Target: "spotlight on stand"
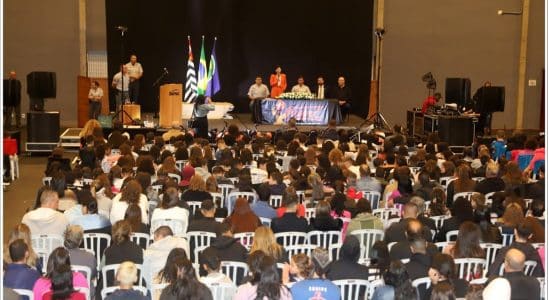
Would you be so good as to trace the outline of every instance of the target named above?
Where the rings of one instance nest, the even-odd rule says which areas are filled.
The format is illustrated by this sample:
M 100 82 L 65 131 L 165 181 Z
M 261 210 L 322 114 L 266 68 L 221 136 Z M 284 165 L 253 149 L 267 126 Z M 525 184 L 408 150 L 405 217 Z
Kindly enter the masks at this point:
M 422 76 L 422 81 L 426 83 L 426 87 L 428 90 L 428 94 L 430 97 L 431 93 L 433 94 L 437 87 L 437 83 L 434 77 L 430 71 Z

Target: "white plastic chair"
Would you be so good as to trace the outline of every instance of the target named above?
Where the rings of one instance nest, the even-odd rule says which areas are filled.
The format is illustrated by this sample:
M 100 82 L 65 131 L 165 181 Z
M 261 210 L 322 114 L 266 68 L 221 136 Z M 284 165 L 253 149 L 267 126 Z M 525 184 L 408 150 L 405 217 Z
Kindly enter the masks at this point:
M 234 238 L 240 241 L 240 242 L 248 251 L 250 250 L 253 243 L 254 232 L 240 232 L 242 233 L 238 233 L 234 234 Z
M 315 208 L 305 208 L 305 218 L 306 218 L 309 223 L 310 221 L 310 219 L 315 217 Z
M 498 227 L 498 228 L 501 233 L 503 240 L 502 245 L 504 246 L 508 246 L 513 242 L 514 238 L 514 234 L 512 233 L 503 233 L 502 231 L 502 227 Z
M 480 247 L 485 250 L 486 256 L 486 263 L 487 261 L 486 268 L 486 272 L 488 271 L 489 267 L 494 261 L 497 254 L 499 250 L 503 247 L 502 244 L 488 243 L 480 243 Z
M 347 279 L 345 280 L 334 280 L 333 283 L 338 286 L 341 292 L 341 299 L 350 300 L 367 299 L 371 298 L 373 293 L 372 291 L 373 289 L 370 282 L 366 280 L 354 279 Z
M 334 261 L 339 259 L 340 253 L 340 251 L 342 247 L 342 243 L 337 243 L 335 244 L 330 244 L 328 249 L 329 257 L 330 261 Z M 362 261 L 366 259 L 364 259 L 360 258 L 358 261 L 359 264 L 363 264 Z
M 218 186 L 221 191 L 221 193 L 225 202 L 228 200 L 228 196 L 231 190 L 235 188 L 236 187 L 232 184 L 218 184 Z M 225 204 L 226 207 L 226 202 Z
M 296 193 L 297 196 L 299 200 L 299 204 L 302 204 L 306 202 L 306 200 L 305 191 L 301 190 L 297 190 Z
M 32 290 L 20 289 L 13 289 L 13 291 L 22 296 L 27 296 L 29 300 L 33 300 L 34 298 L 34 294 Z
M 392 243 L 388 243 L 387 248 L 388 246 L 388 251 L 390 252 L 392 247 L 398 242 L 390 242 Z
M 112 287 L 107 287 L 102 289 L 101 291 L 101 295 L 102 299 L 104 299 L 110 294 L 119 289 L 119 286 L 110 286 Z M 148 291 L 145 287 L 139 286 L 133 286 L 132 288 L 140 292 L 144 295 L 146 296 Z
M 199 209 L 200 209 L 202 202 L 198 201 L 187 201 L 186 203 L 188 204 L 190 208 L 190 212 L 193 217 Z
M 49 186 L 51 185 L 52 177 L 47 176 L 42 178 L 42 182 L 44 186 Z
M 177 169 L 181 171 L 182 171 L 184 167 L 188 162 L 188 160 L 176 160 L 175 164 Z
M 188 236 L 189 245 L 195 247 L 193 248 L 205 247 L 209 247 L 212 241 L 216 238 L 216 234 L 211 232 L 201 231 L 190 231 L 186 233 L 187 238 Z
M 389 228 L 392 224 L 400 222 L 401 218 L 390 218 L 390 219 L 383 221 L 383 226 L 385 230 Z
M 151 236 L 148 234 L 146 233 L 134 232 L 130 234 L 130 240 L 136 244 L 140 246 L 144 249 L 147 249 L 151 242 Z
M 453 231 L 448 231 L 446 234 L 446 241 L 456 241 L 458 234 L 459 230 L 451 230 Z
M 222 193 L 220 193 L 210 192 L 211 195 L 213 199 L 214 204 L 219 208 L 224 208 L 225 206 L 224 199 L 225 199 Z M 218 202 L 218 207 L 217 205 Z
M 32 247 L 35 249 L 42 249 L 48 252 L 48 256 L 55 248 L 63 246 L 64 240 L 62 236 L 61 235 L 53 234 L 43 234 L 39 235 L 31 235 L 31 239 Z
M 443 252 L 443 249 L 449 245 L 452 244 L 456 243 L 453 241 L 447 241 L 445 242 L 436 242 L 435 244 L 439 251 L 439 252 Z
M 97 267 L 99 271 L 104 251 L 111 243 L 111 236 L 107 234 L 101 233 L 84 233 L 83 237 L 84 245 L 84 249 L 92 251 L 97 260 Z
M 183 221 L 184 220 L 178 219 L 156 219 L 151 221 L 150 234 L 152 236 L 156 230 L 158 228 L 162 226 L 166 226 L 170 227 L 172 231 L 174 236 L 177 235 L 185 234 L 188 224 Z
M 540 248 L 546 245 L 544 244 L 546 243 L 531 243 L 531 246 L 536 249 L 538 250 Z
M 329 249 L 329 245 L 338 243 L 342 241 L 341 236 L 341 231 L 311 231 L 307 233 L 307 243 L 312 245 L 316 245 L 325 249 Z
M 443 226 L 445 220 L 446 220 L 452 217 L 445 215 L 440 215 L 438 216 L 432 216 L 430 217 L 435 223 L 437 231 L 438 230 Z
M 277 208 L 282 206 L 282 195 L 271 195 L 269 199 L 269 205 L 274 208 Z
M 379 218 L 384 222 L 386 222 L 391 216 L 400 217 L 400 210 L 399 210 L 396 208 L 380 208 L 372 211 L 372 213 L 373 215 L 378 217 Z
M 475 194 L 475 192 L 462 192 L 454 194 L 453 199 L 453 201 L 455 201 L 460 197 L 462 197 L 469 201 L 470 201 L 473 194 Z
M 277 242 L 286 248 L 291 246 L 305 244 L 307 241 L 307 234 L 303 232 L 293 232 L 289 231 L 291 232 L 285 232 L 275 233 L 274 235 L 276 238 Z
M 193 264 L 197 264 L 198 266 L 198 271 L 199 269 L 199 254 L 204 250 L 210 246 L 201 246 L 199 247 L 194 247 L 194 255 Z M 198 272 L 197 274 L 199 274 Z
M 308 256 L 310 256 L 312 252 L 318 246 L 313 245 L 303 244 L 298 244 L 296 245 L 286 246 L 283 248 L 287 251 L 288 255 L 288 259 L 297 254 L 305 253 Z
M 168 172 L 167 176 L 172 179 L 175 179 L 177 183 L 180 183 L 181 181 L 181 176 L 177 174 L 169 173 Z
M 524 274 L 531 277 L 534 271 L 537 266 L 537 262 L 536 261 L 528 260 L 524 262 L 525 267 L 524 268 Z M 499 272 L 499 276 L 503 276 L 504 274 L 504 264 L 503 262 L 500 266 Z
M 229 215 L 231 213 L 234 207 L 233 206 L 238 198 L 242 197 L 246 199 L 249 203 L 254 203 L 256 200 L 256 194 L 252 192 L 230 192 L 227 198 L 224 199 L 228 199 L 226 204 Z
M 384 236 L 384 231 L 376 229 L 361 229 L 359 230 L 355 230 L 350 233 L 355 236 L 359 239 L 360 243 L 360 258 L 370 258 L 369 255 L 370 250 L 374 243 L 377 241 L 383 240 Z
M 374 210 L 379 208 L 381 196 L 381 193 L 380 193 L 376 191 L 359 191 L 362 192 L 363 198 L 367 199 L 370 203 L 371 204 L 371 208 Z
M 79 265 L 74 265 L 75 264 L 71 265 L 71 267 L 72 270 L 80 273 L 85 276 L 88 282 L 88 286 L 92 287 L 92 281 L 91 277 L 92 273 L 91 269 L 87 266 Z
M 474 279 L 470 281 L 471 286 L 472 285 L 474 284 L 478 285 L 482 285 L 486 283 L 488 279 L 489 278 L 483 277 L 482 278 Z
M 447 191 L 447 188 L 450 183 L 457 179 L 454 177 L 441 177 L 440 180 L 440 184 L 445 191 Z
M 237 290 L 237 288 L 234 284 L 226 283 L 216 282 L 214 283 L 208 283 L 207 285 L 211 292 L 213 297 L 213 299 L 217 300 L 232 299 L 235 294 Z
M 544 277 L 540 277 L 536 279 L 539 281 L 540 287 L 540 299 L 546 299 L 546 279 Z
M 261 217 L 260 218 L 262 225 L 267 227 L 271 227 L 271 221 L 273 221 L 269 218 Z
M 481 258 L 459 258 L 454 260 L 455 264 L 458 269 L 458 278 L 463 279 L 469 281 L 477 274 L 478 268 L 481 268 L 481 274 L 483 275 L 485 270 L 486 264 L 486 260 Z
M 484 180 L 486 178 L 484 177 L 472 177 L 471 179 L 475 181 L 477 183 L 478 183 Z
M 424 278 L 419 278 L 412 281 L 412 286 L 418 290 L 420 286 L 424 285 L 424 290 L 427 290 L 431 285 L 431 281 L 430 277 L 422 277 Z
M 221 264 L 221 273 L 225 274 L 228 277 L 232 280 L 232 282 L 239 286 L 241 279 L 241 277 L 239 281 L 238 279 L 239 275 L 242 277 L 246 276 L 248 272 L 248 266 L 246 263 L 233 261 L 222 261 Z

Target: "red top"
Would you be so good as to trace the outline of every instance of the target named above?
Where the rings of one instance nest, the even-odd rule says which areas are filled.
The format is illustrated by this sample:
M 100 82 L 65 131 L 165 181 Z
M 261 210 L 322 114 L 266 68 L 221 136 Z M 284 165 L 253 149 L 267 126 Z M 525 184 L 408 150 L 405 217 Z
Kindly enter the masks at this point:
M 305 217 L 305 208 L 302 204 L 298 204 L 297 209 L 296 215 L 299 217 Z M 281 207 L 277 209 L 276 208 L 276 212 L 278 217 L 282 217 L 285 213 L 286 211 L 286 207 Z
M 426 113 L 429 107 L 434 106 L 435 106 L 437 102 L 434 96 L 429 96 L 423 101 L 422 108 L 422 113 Z
M 75 292 L 73 293 L 72 293 L 68 299 L 73 300 L 86 300 L 86 298 L 84 294 L 83 293 Z M 54 292 L 50 291 L 45 294 L 44 295 L 42 299 L 45 300 L 51 300 Z

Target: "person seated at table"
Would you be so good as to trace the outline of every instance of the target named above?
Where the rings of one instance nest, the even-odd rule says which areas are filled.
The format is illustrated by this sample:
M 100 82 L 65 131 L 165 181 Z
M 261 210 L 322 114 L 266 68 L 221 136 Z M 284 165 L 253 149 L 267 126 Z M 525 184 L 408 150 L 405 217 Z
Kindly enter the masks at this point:
M 329 86 L 326 86 L 325 83 L 324 77 L 321 75 L 317 77 L 317 86 L 314 90 L 316 94 L 316 99 L 328 99 L 330 95 L 329 94 Z
M 347 116 L 350 110 L 351 105 L 352 93 L 351 88 L 346 85 L 345 81 L 345 77 L 339 75 L 337 85 L 332 92 L 331 98 L 337 99 L 342 113 L 343 119 Z
M 426 113 L 430 108 L 436 106 L 437 104 L 441 99 L 442 98 L 441 93 L 436 93 L 432 96 L 428 96 L 423 102 L 422 105 L 422 113 Z
M 256 76 L 254 84 L 250 86 L 248 93 L 248 96 L 250 100 L 250 102 L 249 106 L 251 111 L 253 112 L 253 104 L 255 100 L 258 100 L 263 99 L 269 96 L 269 92 L 268 87 L 264 84 L 262 82 L 262 77 L 260 76 Z
M 297 81 L 297 85 L 294 85 L 292 88 L 291 92 L 294 93 L 302 93 L 309 94 L 311 93 L 309 88 L 308 86 L 304 84 L 304 78 L 303 76 L 299 76 Z

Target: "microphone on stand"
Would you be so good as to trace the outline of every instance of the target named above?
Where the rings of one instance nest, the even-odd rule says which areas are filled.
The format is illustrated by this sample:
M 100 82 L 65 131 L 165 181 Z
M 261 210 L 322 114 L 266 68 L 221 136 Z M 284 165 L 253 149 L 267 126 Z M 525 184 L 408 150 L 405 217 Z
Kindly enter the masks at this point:
M 165 75 L 169 74 L 168 70 L 165 66 L 163 69 L 165 74 L 167 74 Z
M 124 32 L 128 30 L 129 29 L 125 26 L 116 26 L 115 29 L 117 30 L 124 31 Z

